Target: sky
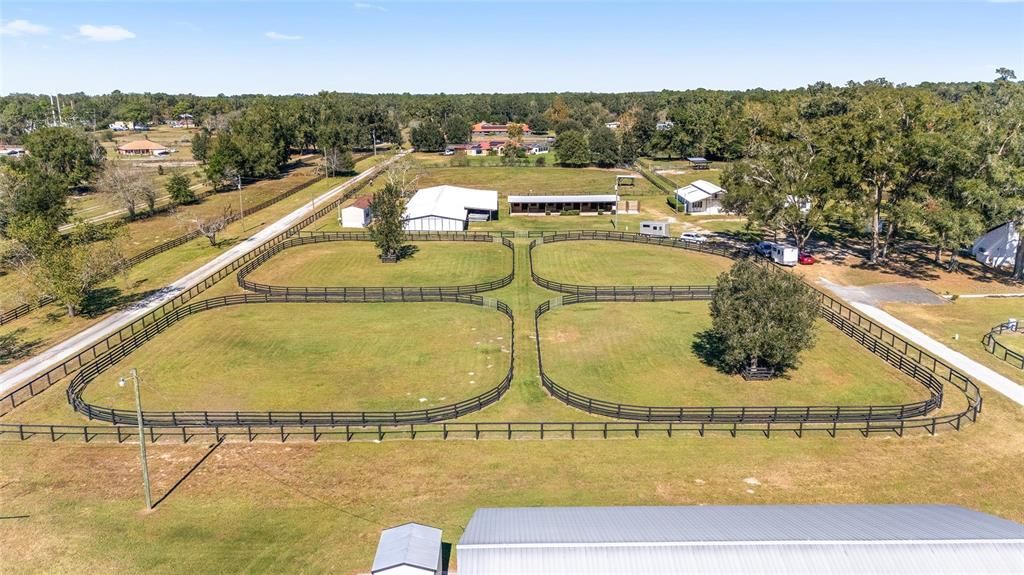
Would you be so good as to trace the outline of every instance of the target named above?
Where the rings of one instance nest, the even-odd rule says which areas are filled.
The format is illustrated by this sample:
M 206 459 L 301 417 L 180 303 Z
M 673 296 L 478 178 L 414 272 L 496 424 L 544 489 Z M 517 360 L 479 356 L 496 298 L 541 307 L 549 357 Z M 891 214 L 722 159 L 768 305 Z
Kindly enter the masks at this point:
M 44 93 L 168 92 L 204 95 L 254 93 L 289 94 L 321 91 L 439 93 L 560 91 L 616 92 L 700 88 L 718 89 L 793 88 L 820 81 L 837 84 L 883 77 L 897 83 L 992 80 L 997 66 L 1012 68 L 1024 79 L 1024 0 L 941 2 L 766 2 L 762 1 L 666 2 L 419 1 L 151 0 L 92 1 L 0 0 L 0 94 L 19 92 Z

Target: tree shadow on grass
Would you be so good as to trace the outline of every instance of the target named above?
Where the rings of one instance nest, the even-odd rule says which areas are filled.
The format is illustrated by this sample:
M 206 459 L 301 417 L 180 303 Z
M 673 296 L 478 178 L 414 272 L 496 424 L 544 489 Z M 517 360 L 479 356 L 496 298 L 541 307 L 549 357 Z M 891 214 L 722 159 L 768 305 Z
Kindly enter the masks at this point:
M 721 337 L 709 329 L 695 334 L 693 342 L 691 344 L 691 348 L 695 355 L 706 365 L 726 374 L 733 374 L 737 372 L 725 365 L 722 361 L 723 353 L 724 349 Z
M 418 254 L 419 248 L 415 245 L 408 244 L 400 247 L 398 251 L 397 261 L 401 261 L 405 259 L 410 259 L 414 257 L 417 252 Z
M 23 335 L 27 330 L 27 328 L 20 328 L 8 333 L 0 336 L 0 366 L 29 356 L 42 344 L 42 339 L 28 340 L 23 340 Z

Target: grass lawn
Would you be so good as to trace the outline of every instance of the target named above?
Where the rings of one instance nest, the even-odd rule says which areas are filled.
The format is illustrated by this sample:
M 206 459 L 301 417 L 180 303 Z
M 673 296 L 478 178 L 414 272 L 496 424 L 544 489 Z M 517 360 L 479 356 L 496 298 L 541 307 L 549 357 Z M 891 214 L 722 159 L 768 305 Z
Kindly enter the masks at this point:
M 713 284 L 718 275 L 729 268 L 732 262 L 728 258 L 661 246 L 602 241 L 567 241 L 540 245 L 533 252 L 535 270 L 540 276 L 554 281 L 587 285 L 704 285 Z
M 501 278 L 512 270 L 512 253 L 499 243 L 461 242 L 412 242 L 417 249 L 414 255 L 395 264 L 382 264 L 377 257 L 379 252 L 371 241 L 346 241 L 306 245 L 286 249 L 269 260 L 248 277 L 254 282 L 282 286 L 431 286 L 481 283 Z
M 800 356 L 803 364 L 783 377 L 765 382 L 747 382 L 740 377 L 723 374 L 703 363 L 691 347 L 697 334 L 711 326 L 707 302 L 659 302 L 655 303 L 594 303 L 570 305 L 555 309 L 541 318 L 542 349 L 546 371 L 557 383 L 573 391 L 599 399 L 630 404 L 662 406 L 747 405 L 884 405 L 906 403 L 928 398 L 927 390 L 877 358 L 821 319 L 817 324 L 817 344 Z
M 887 304 L 883 306 L 885 310 L 947 346 L 968 356 L 1019 383 L 1024 384 L 1024 372 L 998 359 L 986 351 L 980 340 L 991 328 L 1012 318 L 1024 319 L 1024 298 L 961 298 L 948 305 Z M 1008 333 L 997 337 L 998 341 L 1009 347 L 1015 345 L 1017 350 L 1024 353 L 1024 337 Z
M 507 319 L 494 311 L 468 305 L 433 303 L 401 304 L 265 304 L 236 306 L 212 310 L 184 319 L 122 361 L 124 368 L 137 367 L 145 387 L 145 407 L 154 410 L 405 410 L 440 406 L 473 396 L 495 386 L 505 374 L 509 354 L 502 350 L 509 335 Z M 132 390 L 112 385 L 116 375 L 109 375 L 88 386 L 83 397 L 89 402 L 123 408 L 134 406 Z

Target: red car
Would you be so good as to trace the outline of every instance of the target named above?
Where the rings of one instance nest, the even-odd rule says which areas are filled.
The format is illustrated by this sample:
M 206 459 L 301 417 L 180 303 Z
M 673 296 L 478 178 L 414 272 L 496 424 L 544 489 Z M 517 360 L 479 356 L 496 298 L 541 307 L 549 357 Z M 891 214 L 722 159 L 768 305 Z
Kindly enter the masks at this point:
M 802 265 L 810 265 L 814 264 L 817 260 L 811 255 L 806 253 L 800 253 L 798 257 L 798 263 Z

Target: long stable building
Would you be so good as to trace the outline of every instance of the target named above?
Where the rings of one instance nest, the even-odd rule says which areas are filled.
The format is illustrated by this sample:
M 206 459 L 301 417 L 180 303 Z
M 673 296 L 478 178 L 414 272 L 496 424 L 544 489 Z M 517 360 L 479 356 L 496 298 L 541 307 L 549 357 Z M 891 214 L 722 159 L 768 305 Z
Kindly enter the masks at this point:
M 866 574 L 881 575 L 942 574 L 986 575 L 1024 573 L 1024 525 L 983 513 L 946 505 L 768 505 L 760 506 L 586 507 L 480 509 L 475 512 L 457 546 L 459 575 L 604 575 L 683 575 Z
M 617 202 L 617 196 L 612 194 L 593 195 L 508 195 L 509 211 L 510 215 L 543 215 L 560 214 L 566 212 L 577 212 L 581 215 L 595 215 L 601 213 L 614 213 Z

